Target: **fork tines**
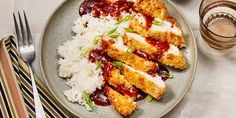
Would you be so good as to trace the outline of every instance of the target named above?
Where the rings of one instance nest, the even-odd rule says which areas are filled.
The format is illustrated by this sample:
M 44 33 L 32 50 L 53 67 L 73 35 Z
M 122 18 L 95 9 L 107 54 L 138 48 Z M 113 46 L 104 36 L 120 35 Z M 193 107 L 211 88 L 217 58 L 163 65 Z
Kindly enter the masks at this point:
M 19 26 L 15 15 L 14 13 L 13 13 L 15 28 L 16 33 L 17 37 L 17 46 L 29 45 L 33 43 L 32 41 L 32 37 L 28 21 L 26 15 L 24 10 L 23 12 L 25 24 L 25 27 L 22 21 L 22 19 L 19 11 L 18 13 L 19 23 L 20 24 Z

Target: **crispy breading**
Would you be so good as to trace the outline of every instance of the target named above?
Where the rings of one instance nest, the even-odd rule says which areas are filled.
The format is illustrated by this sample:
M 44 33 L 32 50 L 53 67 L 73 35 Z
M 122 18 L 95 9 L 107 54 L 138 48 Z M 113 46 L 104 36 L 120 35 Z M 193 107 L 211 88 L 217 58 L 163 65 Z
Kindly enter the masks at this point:
M 108 72 L 105 73 L 107 73 L 111 76 L 110 77 L 106 79 L 109 79 L 107 80 L 109 84 L 113 86 L 115 88 L 121 91 L 118 92 L 120 92 L 126 96 L 132 98 L 134 100 L 136 99 L 138 91 L 125 79 L 123 75 L 121 75 L 120 70 L 115 68 L 114 69 Z M 107 64 L 112 64 L 109 62 L 105 62 L 105 66 L 110 66 Z M 131 90 L 129 91 L 133 93 L 130 93 L 130 94 L 125 91 L 126 90 Z M 114 65 L 109 65 L 112 66 Z M 122 89 L 123 88 L 125 89 Z
M 118 112 L 119 113 L 123 116 L 128 116 L 132 114 L 135 110 L 138 110 L 138 107 L 134 101 L 133 103 L 133 100 L 129 98 L 122 95 L 111 88 L 107 86 L 105 88 L 105 92 L 107 95 L 108 99 L 112 105 Z
M 148 14 L 149 15 L 153 17 L 157 17 L 158 18 L 163 19 L 167 17 L 168 13 L 167 9 L 164 3 L 160 2 L 160 0 L 140 0 L 134 4 L 134 9 L 139 12 L 142 13 Z
M 128 81 L 129 82 L 136 87 L 140 89 L 146 93 L 151 95 L 153 97 L 158 100 L 162 99 L 161 98 L 164 94 L 166 89 L 165 84 L 164 86 L 162 85 L 158 85 L 151 81 L 147 78 L 145 77 L 147 76 L 143 75 L 140 73 L 133 70 L 132 70 L 125 65 L 123 65 L 122 68 L 122 73 L 123 73 L 125 77 Z M 153 78 L 156 79 L 158 78 Z M 164 85 L 165 83 L 163 82 Z M 160 81 L 162 81 L 161 79 Z
M 158 64 L 154 62 L 147 60 L 136 55 L 132 53 L 133 54 L 126 54 L 125 51 L 121 50 L 112 44 L 112 45 L 106 43 L 110 43 L 108 42 L 104 40 L 103 40 L 102 44 L 105 45 L 107 45 L 105 49 L 103 49 L 107 52 L 108 56 L 109 56 L 119 61 L 123 62 L 128 65 L 132 66 L 134 68 L 144 72 L 150 73 L 158 70 Z
M 134 45 L 136 46 L 136 49 L 142 51 L 146 53 L 150 56 L 151 56 L 157 52 L 158 51 L 156 47 L 149 44 L 144 41 L 143 42 L 139 40 L 134 38 L 135 36 L 132 37 L 132 35 L 140 36 L 142 38 L 139 34 L 133 33 L 126 33 L 123 39 L 125 45 L 130 48 L 131 47 Z M 139 38 L 139 37 L 135 37 L 138 38 Z M 146 39 L 142 39 L 144 40 Z
M 130 22 L 129 26 L 135 31 L 144 37 L 151 37 L 156 39 L 161 42 L 165 42 L 165 41 L 171 44 L 173 44 L 180 48 L 181 48 L 185 47 L 185 43 L 184 38 L 182 32 L 180 36 L 175 34 L 176 33 L 170 32 L 164 32 L 148 29 L 147 30 L 146 25 L 141 22 L 135 17 L 133 17 Z M 139 16 L 137 17 L 141 17 L 143 16 Z
M 120 70 L 116 69 L 111 71 L 111 76 L 109 80 L 108 80 L 111 85 L 116 87 L 118 85 L 124 85 L 124 87 L 128 88 L 132 88 L 132 86 L 125 78 L 124 80 L 124 76 L 120 74 Z
M 172 54 L 165 54 L 161 56 L 158 60 L 160 62 L 166 65 L 174 67 L 182 70 L 186 68 L 187 66 L 187 64 L 185 59 L 183 55 L 183 54 L 176 55 Z
M 171 16 L 168 15 L 168 12 L 166 7 L 164 3 L 163 3 L 159 0 L 141 0 L 137 2 L 134 5 L 134 9 L 140 13 L 142 13 L 152 16 L 154 18 L 158 18 L 169 21 L 170 22 L 175 25 L 177 24 L 177 22 L 175 18 Z
M 175 26 L 177 25 L 177 21 L 174 17 L 170 16 L 168 16 L 164 19 L 167 21 L 171 23 Z
M 158 57 L 154 55 L 158 53 L 158 49 L 151 45 L 147 43 L 141 42 L 139 38 L 139 40 L 127 35 L 125 35 L 124 40 L 125 45 L 129 46 L 127 47 L 132 47 L 130 46 L 135 45 L 137 50 L 140 50 L 146 53 L 150 56 L 151 56 L 151 58 L 156 60 L 162 63 L 163 64 L 174 67 L 175 68 L 181 69 L 185 69 L 187 66 L 186 60 L 183 55 L 181 51 L 176 55 L 167 53 L 164 53 Z M 131 33 L 127 33 L 127 34 L 131 34 L 132 35 Z M 136 35 L 135 33 L 134 35 Z

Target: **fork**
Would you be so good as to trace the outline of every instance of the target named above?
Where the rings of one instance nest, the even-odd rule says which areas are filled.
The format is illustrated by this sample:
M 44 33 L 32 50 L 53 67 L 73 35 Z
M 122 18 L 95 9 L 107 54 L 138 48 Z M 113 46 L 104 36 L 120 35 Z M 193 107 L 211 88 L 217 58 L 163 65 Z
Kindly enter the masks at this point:
M 45 114 L 41 103 L 37 89 L 35 80 L 33 72 L 31 66 L 32 68 L 32 63 L 35 58 L 35 48 L 33 43 L 33 39 L 31 33 L 28 21 L 24 10 L 24 14 L 25 26 L 24 25 L 21 18 L 19 11 L 18 14 L 20 24 L 20 26 L 19 28 L 14 12 L 13 14 L 15 27 L 17 38 L 17 48 L 19 53 L 29 68 L 30 74 L 30 78 L 32 79 L 32 83 L 34 96 L 35 109 L 36 115 L 37 118 L 45 118 Z

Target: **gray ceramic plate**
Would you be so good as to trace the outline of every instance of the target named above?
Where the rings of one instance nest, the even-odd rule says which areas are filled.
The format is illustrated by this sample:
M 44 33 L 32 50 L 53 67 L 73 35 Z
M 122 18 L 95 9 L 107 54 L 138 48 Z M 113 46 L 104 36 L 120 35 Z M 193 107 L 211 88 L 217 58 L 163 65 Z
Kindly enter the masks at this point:
M 71 30 L 73 25 L 73 21 L 78 17 L 78 10 L 81 0 L 67 0 L 60 5 L 55 11 L 50 18 L 45 28 L 44 32 L 42 36 L 40 50 L 40 62 L 43 75 L 48 87 L 57 100 L 67 109 L 77 116 L 90 118 L 94 117 L 99 118 L 117 118 L 121 117 L 111 106 L 103 107 L 96 106 L 95 111 L 91 112 L 87 111 L 84 107 L 78 104 L 69 102 L 61 91 L 69 89 L 66 85 L 66 80 L 59 77 L 58 74 L 58 64 L 57 47 L 64 42 L 68 40 L 72 39 Z M 175 76 L 175 78 L 167 81 L 167 91 L 164 96 L 162 100 L 158 102 L 154 101 L 150 103 L 145 103 L 145 100 L 138 102 L 140 109 L 133 114 L 130 118 L 146 118 L 161 117 L 172 109 L 183 97 L 186 93 L 189 88 L 194 77 L 196 67 L 197 51 L 195 40 L 191 29 L 188 23 L 182 13 L 171 3 L 167 0 L 164 1 L 169 11 L 169 13 L 177 19 L 180 26 L 182 27 L 187 46 L 187 48 L 183 50 L 184 53 L 189 65 L 187 69 L 181 72 L 179 71 L 170 69 L 171 73 Z

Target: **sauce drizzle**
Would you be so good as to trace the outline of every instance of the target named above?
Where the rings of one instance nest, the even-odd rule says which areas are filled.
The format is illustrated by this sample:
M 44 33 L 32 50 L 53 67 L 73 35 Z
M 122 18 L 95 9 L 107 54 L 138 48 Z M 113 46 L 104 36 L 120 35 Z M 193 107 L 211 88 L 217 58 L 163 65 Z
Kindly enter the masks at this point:
M 137 89 L 133 88 L 127 88 L 122 85 L 117 85 L 117 88 L 115 88 L 117 91 L 129 96 L 130 97 L 135 97 L 139 94 L 138 93 Z
M 139 89 L 138 88 L 138 92 L 137 97 L 135 101 L 140 101 L 146 98 L 147 94 L 142 91 Z
M 169 43 L 165 42 L 160 42 L 156 39 L 150 38 L 152 37 L 147 37 L 146 40 L 146 42 L 156 47 L 158 51 L 156 55 L 160 55 L 169 50 Z
M 146 23 L 146 30 L 150 29 L 152 25 L 152 22 L 154 18 L 152 16 L 142 13 L 143 17 L 144 16 Z
M 166 80 L 170 78 L 166 75 L 162 74 L 161 75 L 161 71 L 163 71 L 169 74 L 170 74 L 168 69 L 165 67 L 161 65 L 159 65 L 159 71 L 158 69 L 157 74 L 161 77 L 163 81 L 167 81 Z
M 81 16 L 85 14 L 92 13 L 94 17 L 105 16 L 109 15 L 109 14 L 114 17 L 118 18 L 121 14 L 123 12 L 130 12 L 131 9 L 134 3 L 126 0 L 118 0 L 114 2 L 110 2 L 107 0 L 84 0 L 82 4 L 81 4 L 79 9 L 79 13 Z
M 133 53 L 140 57 L 147 59 L 150 59 L 150 56 L 146 53 L 140 50 L 135 50 Z
M 90 97 L 91 100 L 94 101 L 95 104 L 101 106 L 106 106 L 110 105 L 110 103 L 104 91 L 104 89 L 103 87 L 100 91 L 100 89 L 96 89 L 96 91 L 91 94 Z

